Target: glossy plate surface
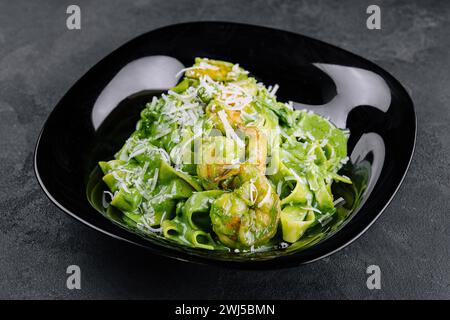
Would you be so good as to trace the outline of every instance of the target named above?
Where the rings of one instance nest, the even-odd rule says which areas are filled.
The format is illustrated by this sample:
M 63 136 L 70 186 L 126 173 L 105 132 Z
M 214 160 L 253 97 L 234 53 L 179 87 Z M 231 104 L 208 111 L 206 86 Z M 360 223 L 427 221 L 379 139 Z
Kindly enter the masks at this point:
M 50 115 L 40 135 L 35 152 L 35 169 L 38 180 L 46 194 L 59 208 L 85 224 L 111 236 L 145 247 L 156 253 L 183 260 L 254 268 L 281 267 L 314 261 L 341 249 L 359 236 L 374 222 L 391 200 L 401 183 L 409 165 L 415 144 L 416 122 L 412 101 L 403 87 L 388 73 L 374 64 L 356 55 L 320 41 L 289 32 L 262 27 L 222 22 L 197 22 L 170 26 L 146 33 L 120 47 L 98 63 L 67 92 Z M 302 250 L 276 250 L 263 254 L 248 254 L 218 253 L 188 248 L 160 239 L 145 239 L 114 224 L 96 211 L 87 200 L 86 191 L 89 176 L 97 161 L 110 159 L 132 131 L 145 102 L 177 83 L 177 71 L 192 64 L 195 57 L 206 57 L 238 63 L 267 85 L 279 84 L 280 88 L 277 94 L 279 101 L 293 101 L 296 108 L 305 108 L 329 117 L 337 126 L 350 129 L 349 154 L 353 163 L 367 162 L 370 175 L 359 205 L 338 231 L 331 233 L 318 243 Z

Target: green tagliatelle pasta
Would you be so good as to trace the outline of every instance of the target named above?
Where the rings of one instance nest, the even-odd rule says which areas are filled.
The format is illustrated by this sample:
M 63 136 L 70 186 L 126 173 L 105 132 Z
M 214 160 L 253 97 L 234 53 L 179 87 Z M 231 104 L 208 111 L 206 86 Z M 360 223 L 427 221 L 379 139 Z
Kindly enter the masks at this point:
M 178 85 L 147 104 L 143 110 L 136 129 L 111 161 L 99 163 L 111 200 L 109 205 L 117 210 L 125 223 L 133 224 L 146 234 L 156 234 L 183 245 L 207 250 L 248 250 L 293 244 L 302 246 L 317 240 L 325 231 L 336 228 L 336 221 L 342 222 L 346 215 L 335 206 L 342 198 L 336 200 L 332 190 L 333 183 L 352 185 L 352 180 L 337 173 L 347 161 L 347 146 L 348 132 L 337 128 L 328 120 L 311 112 L 293 109 L 292 104 L 279 102 L 275 96 L 278 86 L 266 88 L 237 64 L 197 57 L 193 66 L 184 70 L 184 77 Z M 341 192 L 345 199 L 349 194 Z

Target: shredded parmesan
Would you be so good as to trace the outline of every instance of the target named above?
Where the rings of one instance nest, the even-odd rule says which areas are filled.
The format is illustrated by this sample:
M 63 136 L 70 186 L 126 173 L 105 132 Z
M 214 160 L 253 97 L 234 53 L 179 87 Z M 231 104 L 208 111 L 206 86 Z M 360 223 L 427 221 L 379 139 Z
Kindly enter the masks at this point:
M 307 210 L 313 211 L 318 213 L 321 214 L 322 212 L 318 209 L 314 207 L 310 206 L 308 207 L 302 207 L 302 209 Z
M 245 144 L 238 136 L 231 126 L 227 118 L 227 115 L 224 110 L 220 110 L 218 113 L 218 115 L 224 126 L 227 137 L 231 139 L 235 140 L 238 145 L 238 146 L 243 147 L 245 146 Z
M 159 170 L 160 169 L 156 168 L 154 174 L 154 175 L 151 182 L 150 188 L 150 192 L 153 192 L 156 186 L 158 180 Z
M 273 88 L 271 88 L 270 92 L 269 90 L 269 95 L 270 97 L 274 97 L 279 88 L 279 85 L 277 84 L 275 84 Z
M 169 154 L 164 149 L 160 148 L 158 148 L 158 152 L 162 155 L 165 161 L 170 164 L 171 161 L 170 158 Z
M 254 205 L 258 196 L 258 191 L 255 185 L 254 186 L 254 182 L 251 178 L 249 186 L 249 195 L 251 204 Z M 255 197 L 253 194 L 255 191 Z
M 271 185 L 270 184 L 268 185 L 269 187 L 266 194 L 263 199 L 259 202 L 258 207 L 259 208 L 263 206 L 264 204 L 270 200 L 271 191 L 272 191 Z
M 178 78 L 179 76 L 187 71 L 191 70 L 202 69 L 206 69 L 216 70 L 220 69 L 216 66 L 211 65 L 203 61 L 202 60 L 198 66 L 194 66 L 182 69 L 175 75 L 175 78 Z
M 162 131 L 153 137 L 153 139 L 157 140 L 165 136 L 171 132 L 171 130 L 170 129 Z
M 138 149 L 132 152 L 129 156 L 129 158 L 133 158 L 146 152 L 147 151 L 145 147 Z
M 341 205 L 341 204 L 345 203 L 345 199 L 341 197 L 340 197 L 334 201 L 333 204 L 335 206 Z

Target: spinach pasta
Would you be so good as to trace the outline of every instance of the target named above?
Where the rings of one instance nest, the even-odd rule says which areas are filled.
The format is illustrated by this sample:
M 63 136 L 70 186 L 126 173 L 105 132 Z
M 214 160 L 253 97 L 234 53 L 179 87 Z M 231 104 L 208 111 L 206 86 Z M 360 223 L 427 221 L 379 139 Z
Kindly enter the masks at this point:
M 326 119 L 310 111 L 293 109 L 292 103 L 280 103 L 276 97 L 277 85 L 267 88 L 237 64 L 197 57 L 193 66 L 182 70 L 184 77 L 175 87 L 148 103 L 142 111 L 135 130 L 112 160 L 99 163 L 110 198 L 108 205 L 118 210 L 123 223 L 136 226 L 143 233 L 160 236 L 183 245 L 206 250 L 266 250 L 282 245 L 302 245 L 302 241 L 322 232 L 342 217 L 338 210 L 344 199 L 332 193 L 333 183 L 352 185 L 352 180 L 343 174 L 341 168 L 348 162 L 347 151 L 348 131 L 339 129 Z

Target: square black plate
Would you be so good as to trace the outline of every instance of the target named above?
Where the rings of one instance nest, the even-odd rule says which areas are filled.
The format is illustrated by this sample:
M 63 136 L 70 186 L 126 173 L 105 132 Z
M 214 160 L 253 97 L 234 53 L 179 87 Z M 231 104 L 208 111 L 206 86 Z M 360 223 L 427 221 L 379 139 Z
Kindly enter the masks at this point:
M 38 140 L 35 152 L 35 172 L 41 186 L 49 198 L 62 210 L 90 227 L 116 238 L 147 248 L 156 253 L 187 261 L 212 263 L 239 267 L 262 268 L 282 267 L 314 261 L 339 250 L 360 236 L 379 216 L 394 196 L 406 173 L 414 150 L 416 131 L 416 120 L 412 101 L 403 87 L 388 73 L 376 65 L 354 54 L 323 42 L 294 33 L 256 26 L 224 22 L 197 22 L 169 26 L 143 34 L 114 51 L 89 70 L 62 98 L 48 118 Z M 350 128 L 349 151 L 352 161 L 369 163 L 370 178 L 359 206 L 337 232 L 333 232 L 319 242 L 305 249 L 291 250 L 280 249 L 264 253 L 242 254 L 212 252 L 183 247 L 163 239 L 147 239 L 117 226 L 97 212 L 88 201 L 86 194 L 88 178 L 97 161 L 111 158 L 134 128 L 135 122 L 144 103 L 153 95 L 167 89 L 176 83 L 175 73 L 184 66 L 191 65 L 195 57 L 206 57 L 239 63 L 266 84 L 279 84 L 278 99 L 282 101 L 295 101 L 295 107 L 306 108 L 327 116 L 338 126 Z

